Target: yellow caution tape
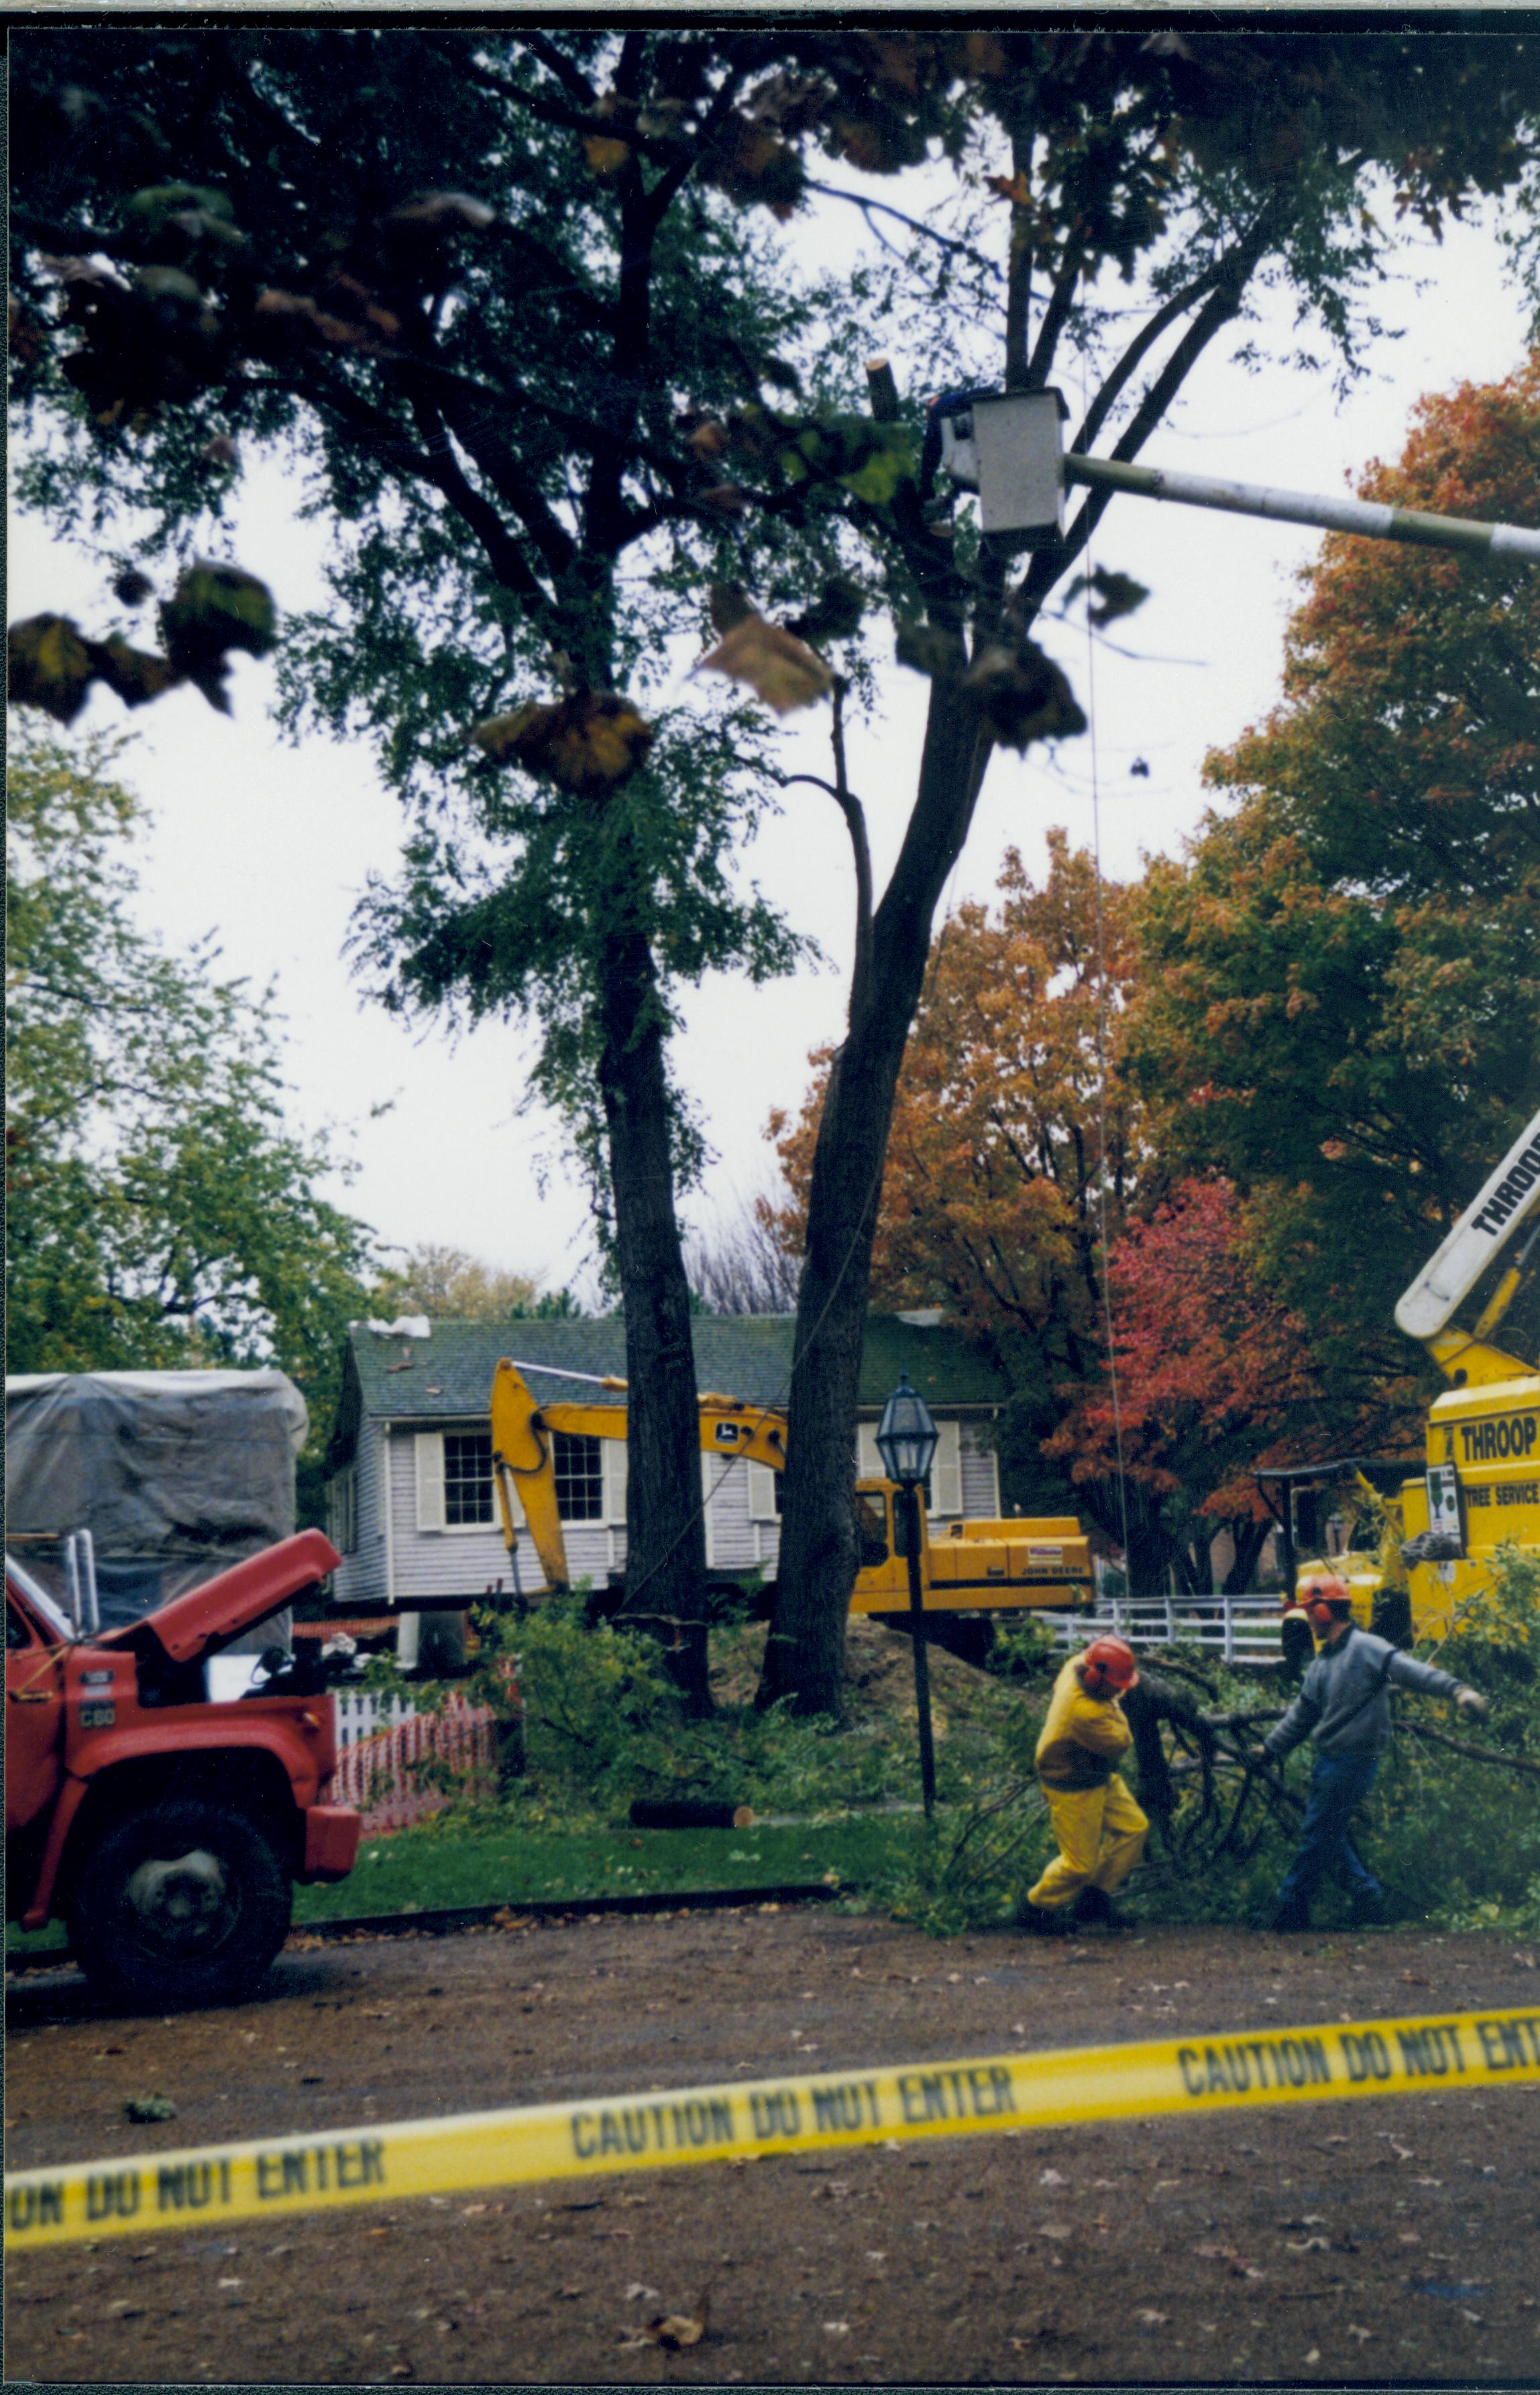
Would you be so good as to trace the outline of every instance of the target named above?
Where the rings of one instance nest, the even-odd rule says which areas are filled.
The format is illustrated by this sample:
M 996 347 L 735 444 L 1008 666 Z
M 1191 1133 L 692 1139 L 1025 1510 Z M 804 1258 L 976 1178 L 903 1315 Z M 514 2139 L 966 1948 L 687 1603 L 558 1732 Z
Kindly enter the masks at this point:
M 1159 2114 L 1194 2115 L 1258 2105 L 1540 2082 L 1540 2012 L 1505 2011 L 1166 2040 L 628 2095 L 188 2150 L 20 2172 L 5 2178 L 6 2246 L 10 2249 L 529 2182 L 904 2139 Z

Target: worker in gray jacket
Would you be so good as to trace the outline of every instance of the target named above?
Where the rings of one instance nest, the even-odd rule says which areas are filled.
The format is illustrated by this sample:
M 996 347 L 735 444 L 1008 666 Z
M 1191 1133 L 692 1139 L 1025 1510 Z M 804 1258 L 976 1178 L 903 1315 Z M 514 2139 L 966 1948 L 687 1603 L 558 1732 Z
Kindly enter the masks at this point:
M 1316 1572 L 1304 1581 L 1299 1597 L 1321 1646 L 1296 1700 L 1264 1742 L 1264 1753 L 1280 1759 L 1312 1734 L 1316 1751 L 1298 1849 L 1279 1891 L 1270 1927 L 1280 1932 L 1307 1930 L 1310 1897 L 1327 1871 L 1338 1872 L 1346 1881 L 1355 1925 L 1368 1925 L 1382 1919 L 1382 1890 L 1349 1842 L 1349 1831 L 1354 1810 L 1367 1794 L 1376 1776 L 1390 1728 L 1388 1689 L 1391 1683 L 1454 1700 L 1461 1714 L 1485 1720 L 1490 1707 L 1481 1693 L 1352 1623 L 1348 1584 L 1336 1575 Z

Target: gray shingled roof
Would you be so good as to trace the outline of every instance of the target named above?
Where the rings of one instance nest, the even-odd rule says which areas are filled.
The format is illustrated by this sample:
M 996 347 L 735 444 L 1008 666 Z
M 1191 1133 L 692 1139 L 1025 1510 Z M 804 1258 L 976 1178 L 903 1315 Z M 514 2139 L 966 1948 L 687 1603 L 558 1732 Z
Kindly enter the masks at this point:
M 349 1446 L 360 1418 L 426 1420 L 486 1414 L 495 1364 L 501 1356 L 586 1373 L 623 1377 L 625 1370 L 624 1322 L 613 1317 L 597 1320 L 477 1322 L 436 1321 L 427 1342 L 352 1330 L 333 1447 L 335 1454 Z M 862 1409 L 878 1409 L 904 1370 L 930 1405 L 947 1409 L 1000 1405 L 1009 1394 L 1005 1383 L 954 1329 L 922 1329 L 889 1314 L 869 1316 L 859 1394 Z M 785 1402 L 796 1326 L 792 1317 L 697 1317 L 691 1325 L 699 1385 L 752 1402 Z M 553 1397 L 579 1395 L 582 1384 L 530 1374 L 532 1387 Z M 587 1401 L 624 1404 L 624 1395 L 591 1389 L 580 1392 Z

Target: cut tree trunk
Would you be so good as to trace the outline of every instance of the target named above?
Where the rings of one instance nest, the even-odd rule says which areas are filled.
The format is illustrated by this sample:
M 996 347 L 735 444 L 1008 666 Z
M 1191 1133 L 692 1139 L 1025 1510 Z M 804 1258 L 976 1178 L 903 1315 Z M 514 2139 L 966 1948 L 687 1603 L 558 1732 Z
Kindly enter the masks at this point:
M 1274 1526 L 1270 1518 L 1259 1522 L 1237 1517 L 1229 1524 L 1234 1545 L 1234 1561 L 1224 1581 L 1222 1593 L 1228 1596 L 1250 1592 L 1255 1572 L 1267 1540 Z
M 854 1519 L 855 1429 L 873 1244 L 898 1077 L 928 962 L 934 909 L 971 821 L 989 747 L 977 714 L 953 682 L 932 684 L 916 804 L 894 875 L 872 925 L 869 973 L 852 987 L 849 1035 L 831 1072 L 812 1165 L 789 1407 L 783 1527 L 772 1617 L 759 1693 L 761 1704 L 788 1697 L 799 1714 L 842 1714 L 845 1621 L 857 1567 Z
M 603 1041 L 599 1075 L 607 1127 L 618 1266 L 625 1301 L 628 1423 L 627 1553 L 622 1618 L 656 1632 L 664 1641 L 670 1670 L 691 1713 L 711 1712 L 704 1600 L 705 1546 L 699 1469 L 691 1467 L 698 1453 L 698 1411 L 689 1292 L 673 1200 L 669 1102 L 664 1055 L 664 1014 L 648 943 L 634 933 L 612 938 L 606 960 Z

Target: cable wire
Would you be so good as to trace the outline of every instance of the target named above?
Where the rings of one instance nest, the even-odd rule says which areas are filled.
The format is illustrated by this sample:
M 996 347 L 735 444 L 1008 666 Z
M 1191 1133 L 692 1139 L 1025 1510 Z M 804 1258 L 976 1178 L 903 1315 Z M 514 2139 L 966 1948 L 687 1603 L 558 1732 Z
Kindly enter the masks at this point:
M 1125 1594 L 1132 1595 L 1125 1457 L 1112 1295 L 1107 1216 L 1109 1169 L 1107 1131 L 1106 973 L 1099 819 L 1099 791 L 1097 712 L 1095 688 L 1095 640 L 1086 594 L 1087 715 L 1090 748 L 1097 971 L 1096 1042 L 1098 1068 L 1098 1116 L 1100 1167 L 1098 1214 L 1108 1364 L 1112 1403 L 1121 1527 L 1123 1538 Z M 1085 552 L 1087 580 L 1094 570 L 1094 533 L 1088 535 Z M 1083 415 L 1087 398 L 1083 363 Z

